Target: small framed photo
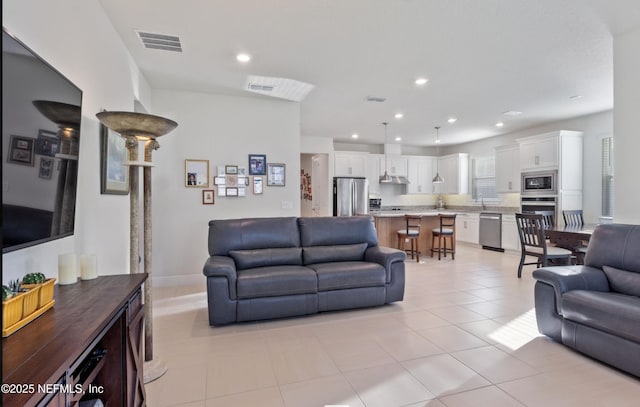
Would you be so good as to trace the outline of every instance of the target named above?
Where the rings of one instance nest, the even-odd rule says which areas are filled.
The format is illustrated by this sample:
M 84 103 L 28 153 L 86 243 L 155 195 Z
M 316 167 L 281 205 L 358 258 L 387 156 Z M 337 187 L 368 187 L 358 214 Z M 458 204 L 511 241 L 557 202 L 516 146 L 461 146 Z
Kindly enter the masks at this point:
M 237 175 L 238 173 L 238 166 L 234 165 L 225 165 L 225 171 L 226 175 Z
M 214 190 L 203 190 L 202 193 L 202 203 L 205 205 L 213 205 L 214 203 Z
M 42 129 L 40 129 L 38 133 L 38 137 L 36 143 L 36 154 L 48 156 L 53 157 L 58 153 L 60 148 L 60 144 L 58 136 L 56 132 Z
M 123 164 L 128 160 L 128 152 L 125 145 L 125 139 L 115 132 L 100 123 L 100 148 L 101 194 L 106 194 L 125 195 L 129 193 L 129 167 Z
M 236 175 L 229 175 L 229 174 L 225 177 L 226 179 L 226 186 L 229 187 L 237 187 L 238 185 L 238 181 L 239 177 Z
M 30 166 L 34 166 L 34 157 L 35 139 L 21 136 L 11 135 L 8 154 L 7 158 L 7 162 L 10 163 Z
M 238 176 L 237 179 L 238 185 L 241 186 L 248 186 L 249 184 L 249 178 L 245 176 Z
M 209 160 L 199 160 L 185 159 L 185 187 L 196 187 L 205 188 L 209 187 Z
M 238 196 L 241 197 L 245 197 L 246 195 L 246 187 L 238 187 Z
M 246 168 L 244 167 L 240 167 L 239 165 L 237 173 L 238 176 L 245 176 L 246 174 Z
M 238 194 L 239 192 L 237 187 L 227 187 L 226 190 L 226 196 L 238 196 Z
M 213 180 L 215 186 L 216 185 L 226 185 L 226 177 L 224 176 L 215 176 Z
M 256 154 L 249 154 L 248 158 L 249 164 L 249 175 L 266 175 L 266 155 Z
M 51 179 L 52 176 L 54 159 L 50 157 L 41 157 L 40 159 L 39 172 L 39 177 L 45 179 Z
M 286 186 L 286 165 L 283 163 L 267 163 L 267 186 Z
M 257 176 L 253 178 L 253 194 L 256 195 L 263 194 L 263 177 Z
M 226 187 L 223 185 L 217 187 L 218 196 L 221 197 L 225 197 L 226 195 Z

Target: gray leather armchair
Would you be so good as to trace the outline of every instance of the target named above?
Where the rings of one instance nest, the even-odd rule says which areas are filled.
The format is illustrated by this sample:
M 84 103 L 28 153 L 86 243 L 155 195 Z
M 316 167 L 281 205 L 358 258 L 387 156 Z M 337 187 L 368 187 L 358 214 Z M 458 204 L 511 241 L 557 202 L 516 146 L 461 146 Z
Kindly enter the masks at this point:
M 375 306 L 402 300 L 404 292 L 405 253 L 398 250 L 379 246 L 372 218 L 364 216 L 357 217 L 261 218 L 214 220 L 209 222 L 209 256 L 202 271 L 207 278 L 209 321 L 211 325 L 219 325 L 240 321 L 258 320 L 309 314 L 325 311 Z
M 536 318 L 540 332 L 565 345 L 636 376 L 640 376 L 640 225 L 607 224 L 597 226 L 588 245 L 584 266 L 567 266 L 545 267 L 535 270 L 532 275 L 536 279 L 535 294 Z

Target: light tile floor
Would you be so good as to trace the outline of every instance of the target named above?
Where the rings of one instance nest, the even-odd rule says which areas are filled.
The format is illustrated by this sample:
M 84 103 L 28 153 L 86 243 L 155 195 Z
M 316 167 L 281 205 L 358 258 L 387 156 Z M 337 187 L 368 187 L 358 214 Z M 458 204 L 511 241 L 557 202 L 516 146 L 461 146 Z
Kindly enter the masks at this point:
M 535 320 L 531 268 L 525 269 L 522 280 L 515 277 L 519 256 L 512 253 L 500 253 L 459 245 L 456 260 L 423 258 L 420 264 L 407 260 L 405 300 L 395 304 L 376 308 L 319 314 L 313 316 L 212 327 L 208 325 L 205 279 L 199 287 L 156 288 L 154 307 L 154 356 L 167 364 L 168 373 L 146 386 L 148 406 L 219 407 L 313 407 L 331 405 L 358 407 L 427 406 L 431 407 L 484 406 L 638 406 L 640 402 L 640 380 L 606 366 L 539 335 Z

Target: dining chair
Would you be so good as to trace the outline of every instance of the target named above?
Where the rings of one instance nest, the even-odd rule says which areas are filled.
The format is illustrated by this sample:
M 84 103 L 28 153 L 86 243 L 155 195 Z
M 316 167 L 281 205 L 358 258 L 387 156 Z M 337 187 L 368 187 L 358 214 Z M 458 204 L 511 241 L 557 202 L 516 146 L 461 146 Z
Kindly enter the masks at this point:
M 583 210 L 563 210 L 563 216 L 565 227 L 581 227 L 584 225 Z M 573 252 L 577 259 L 577 264 L 584 264 L 584 259 L 586 255 L 588 244 L 582 241 L 572 242 L 571 249 L 572 247 Z
M 542 216 L 543 227 L 548 228 L 554 227 L 556 223 L 555 220 L 555 211 L 549 210 L 545 210 L 547 211 L 534 211 L 535 214 L 543 215 Z
M 412 215 L 404 214 L 405 228 L 397 231 L 398 245 L 398 249 L 402 250 L 410 254 L 412 259 L 415 257 L 418 263 L 420 253 L 419 248 L 420 226 L 421 220 L 421 216 L 417 215 Z M 410 250 L 406 249 L 407 240 L 410 244 Z
M 435 251 L 438 253 L 438 260 L 441 260 L 441 256 L 447 257 L 447 253 L 451 253 L 452 260 L 455 260 L 455 223 L 456 215 L 447 215 L 439 214 L 439 220 L 440 224 L 439 228 L 432 229 L 431 256 L 432 258 Z M 447 249 L 447 239 L 449 239 L 450 247 Z M 435 242 L 436 238 L 438 242 L 438 248 L 435 247 Z
M 566 226 L 584 226 L 583 210 L 562 210 L 565 227 Z
M 545 232 L 544 218 L 542 214 L 520 213 L 516 213 L 516 220 L 521 246 L 521 256 L 518 268 L 518 278 L 521 278 L 523 266 L 536 264 L 538 268 L 542 266 L 547 266 L 550 260 L 564 259 L 567 265 L 571 264 L 573 257 L 571 251 L 563 248 L 548 245 L 546 241 Z M 537 261 L 526 263 L 525 261 L 527 256 L 535 257 Z

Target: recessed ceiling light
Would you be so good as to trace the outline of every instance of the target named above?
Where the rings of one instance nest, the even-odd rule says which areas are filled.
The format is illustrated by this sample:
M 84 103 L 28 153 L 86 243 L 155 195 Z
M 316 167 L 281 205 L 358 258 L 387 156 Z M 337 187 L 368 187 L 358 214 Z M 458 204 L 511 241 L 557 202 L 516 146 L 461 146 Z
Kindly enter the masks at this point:
M 503 127 L 504 125 L 504 123 L 502 122 L 498 122 L 494 125 L 496 125 L 496 127 Z
M 395 141 L 401 141 L 402 139 L 402 138 L 398 136 L 399 137 L 395 137 Z
M 251 60 L 251 56 L 249 54 L 243 53 L 241 53 L 236 56 L 237 61 L 245 63 L 250 61 Z
M 403 113 L 396 113 L 394 117 L 397 119 L 399 119 L 403 118 L 404 114 L 403 116 Z
M 425 85 L 428 81 L 428 79 L 424 78 L 419 78 L 415 80 L 415 84 L 418 85 Z
M 509 110 L 504 112 L 503 111 L 503 115 L 510 116 L 518 116 L 524 113 L 520 111 Z
M 351 137 L 355 139 L 356 139 L 360 136 L 358 134 L 354 133 Z
M 457 120 L 457 118 L 455 117 L 451 117 L 447 119 L 448 123 L 455 123 Z
M 584 96 L 580 95 L 572 95 L 574 96 L 570 96 L 569 99 L 572 100 L 577 100 L 582 98 Z

